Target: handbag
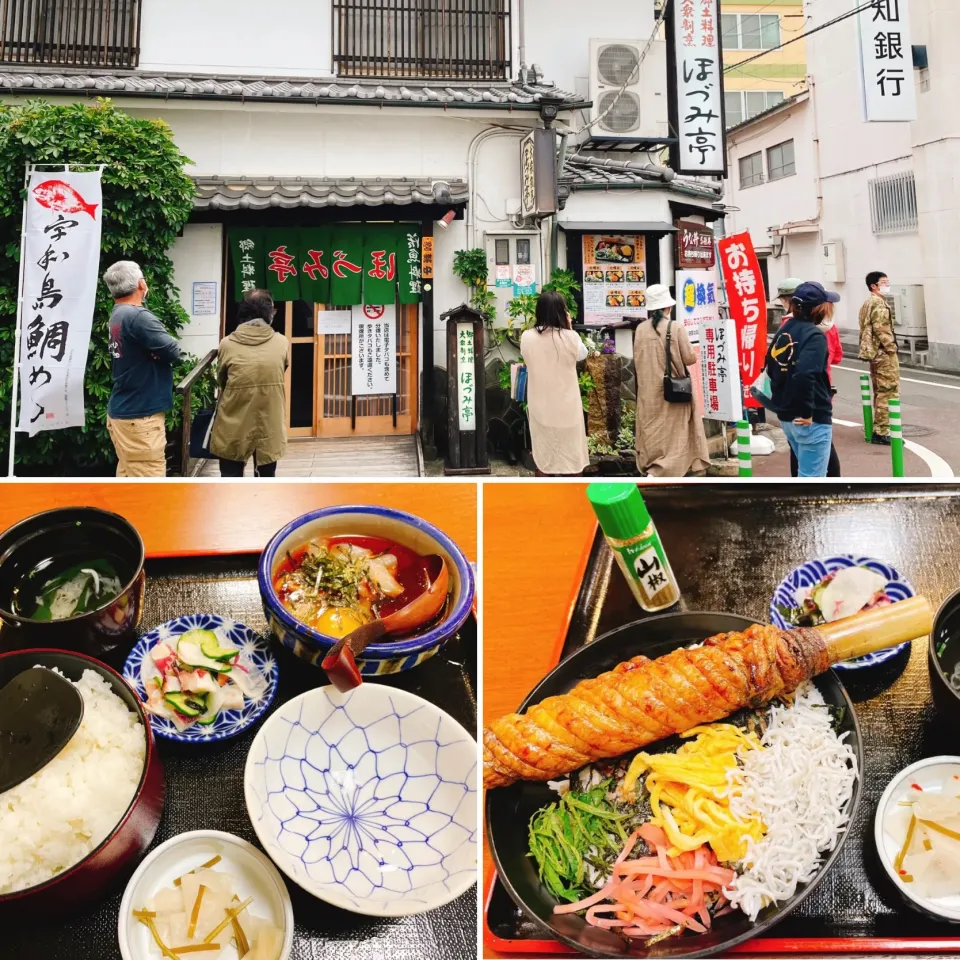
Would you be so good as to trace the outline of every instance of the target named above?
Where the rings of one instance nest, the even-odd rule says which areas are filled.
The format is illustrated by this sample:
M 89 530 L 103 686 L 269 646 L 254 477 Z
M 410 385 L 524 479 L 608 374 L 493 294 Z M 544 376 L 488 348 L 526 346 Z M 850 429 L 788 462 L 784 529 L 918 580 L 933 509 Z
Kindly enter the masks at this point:
M 690 375 L 677 377 L 671 376 L 671 342 L 672 326 L 675 320 L 671 319 L 668 324 L 666 340 L 666 366 L 663 380 L 664 398 L 668 403 L 691 403 L 693 399 L 692 383 Z
M 777 412 L 772 399 L 772 384 L 766 368 L 764 369 L 751 385 L 749 389 L 751 396 L 765 408 L 775 413 Z
M 527 369 L 526 364 L 514 364 L 514 386 L 512 399 L 521 404 L 526 403 L 527 399 Z
M 190 458 L 213 460 L 219 459 L 210 452 L 209 447 L 216 413 L 216 409 L 211 410 L 201 410 L 192 418 L 190 436 Z

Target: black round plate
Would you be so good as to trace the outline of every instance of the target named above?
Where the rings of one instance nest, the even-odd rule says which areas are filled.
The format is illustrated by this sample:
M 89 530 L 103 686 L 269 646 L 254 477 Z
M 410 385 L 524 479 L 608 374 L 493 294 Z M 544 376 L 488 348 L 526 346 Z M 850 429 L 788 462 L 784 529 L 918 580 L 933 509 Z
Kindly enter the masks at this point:
M 790 900 L 766 908 L 754 923 L 738 911 L 718 919 L 708 934 L 671 937 L 648 948 L 640 938 L 629 943 L 614 933 L 587 925 L 583 919 L 570 914 L 555 916 L 552 911 L 557 902 L 538 880 L 535 861 L 528 855 L 527 827 L 533 812 L 556 800 L 556 794 L 543 782 L 519 782 L 508 787 L 489 790 L 486 795 L 486 828 L 489 845 L 501 882 L 524 913 L 545 928 L 552 937 L 593 957 L 696 958 L 719 954 L 769 929 L 796 908 L 813 890 L 834 863 L 850 829 L 846 827 L 815 878 L 799 888 Z M 565 659 L 529 694 L 518 712 L 545 698 L 567 692 L 581 680 L 598 675 L 639 654 L 654 658 L 720 633 L 744 630 L 756 622 L 726 613 L 681 613 L 657 616 L 613 630 Z M 854 707 L 836 674 L 831 671 L 814 680 L 828 705 L 845 708 L 840 728 L 857 757 L 859 774 L 850 803 L 850 822 L 854 820 L 860 799 L 864 758 Z

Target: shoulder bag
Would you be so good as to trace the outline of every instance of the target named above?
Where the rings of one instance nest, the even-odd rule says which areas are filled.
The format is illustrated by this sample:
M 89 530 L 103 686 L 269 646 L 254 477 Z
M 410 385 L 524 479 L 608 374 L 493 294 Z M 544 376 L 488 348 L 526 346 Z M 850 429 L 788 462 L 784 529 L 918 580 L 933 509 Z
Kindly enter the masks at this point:
M 684 376 L 676 377 L 671 375 L 672 360 L 671 351 L 671 342 L 672 326 L 676 321 L 672 318 L 668 324 L 666 339 L 666 364 L 663 382 L 664 390 L 664 399 L 669 403 L 691 403 L 693 399 L 692 382 L 688 373 Z

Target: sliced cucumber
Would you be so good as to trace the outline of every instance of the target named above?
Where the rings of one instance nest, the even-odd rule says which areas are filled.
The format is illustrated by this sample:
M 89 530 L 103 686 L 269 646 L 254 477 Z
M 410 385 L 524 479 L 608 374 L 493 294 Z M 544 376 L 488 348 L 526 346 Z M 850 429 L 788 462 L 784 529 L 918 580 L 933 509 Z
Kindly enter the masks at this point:
M 202 633 L 204 634 L 200 641 L 200 647 L 203 654 L 211 659 L 219 661 L 230 660 L 239 652 L 237 648 L 220 646 L 218 635 L 212 631 L 191 631 L 191 633 Z
M 206 696 L 206 705 L 204 710 L 196 721 L 201 725 L 212 725 L 216 720 L 219 713 L 219 699 L 215 692 Z
M 202 651 L 199 645 L 181 638 L 177 648 L 178 658 L 188 667 L 200 668 L 219 673 L 229 673 L 232 666 L 228 663 L 207 657 Z
M 184 716 L 194 718 L 198 717 L 206 711 L 206 703 L 204 699 L 182 693 L 172 693 L 165 695 L 164 700 L 175 710 Z

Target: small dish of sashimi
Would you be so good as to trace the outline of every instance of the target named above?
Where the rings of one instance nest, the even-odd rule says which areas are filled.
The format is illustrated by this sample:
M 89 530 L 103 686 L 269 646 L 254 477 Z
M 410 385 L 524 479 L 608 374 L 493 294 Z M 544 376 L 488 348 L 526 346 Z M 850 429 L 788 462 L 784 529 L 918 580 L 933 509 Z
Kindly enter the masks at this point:
M 184 742 L 207 742 L 223 740 L 243 732 L 262 716 L 274 700 L 277 689 L 277 665 L 266 640 L 244 624 L 219 615 L 201 614 L 176 618 L 145 634 L 132 650 L 124 665 L 123 676 L 134 688 L 143 703 L 155 734 L 167 739 Z

